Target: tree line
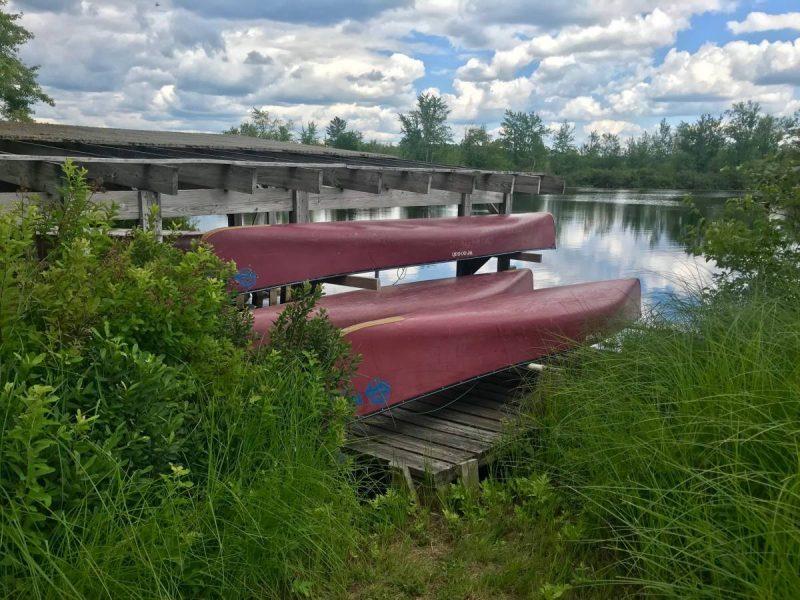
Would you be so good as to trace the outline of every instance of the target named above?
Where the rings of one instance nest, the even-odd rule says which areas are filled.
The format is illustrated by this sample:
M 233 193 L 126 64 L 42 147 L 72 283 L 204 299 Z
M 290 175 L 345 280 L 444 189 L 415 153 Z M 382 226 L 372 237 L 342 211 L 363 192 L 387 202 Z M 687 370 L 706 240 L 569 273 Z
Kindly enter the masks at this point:
M 737 189 L 746 186 L 741 167 L 775 154 L 787 140 L 796 134 L 800 125 L 800 111 L 789 117 L 779 117 L 765 113 L 757 101 L 737 102 L 719 115 L 703 114 L 693 122 L 682 121 L 676 127 L 663 120 L 655 130 L 627 138 L 611 133 L 590 132 L 582 143 L 576 143 L 575 126 L 565 121 L 554 128 L 548 127 L 536 112 L 506 110 L 498 134 L 492 137 L 485 125 L 468 126 L 460 140 L 456 140 L 448 119 L 450 110 L 443 98 L 432 94 L 419 94 L 415 109 L 398 115 L 402 137 L 397 145 L 368 140 L 341 117 L 334 117 L 322 133 L 314 121 L 303 124 L 298 131 L 292 122 L 273 117 L 266 111 L 253 108 L 250 119 L 224 132 L 306 144 L 321 144 L 340 149 L 376 152 L 432 163 L 467 166 L 483 169 L 521 171 L 546 171 L 562 176 L 573 186 L 705 189 Z

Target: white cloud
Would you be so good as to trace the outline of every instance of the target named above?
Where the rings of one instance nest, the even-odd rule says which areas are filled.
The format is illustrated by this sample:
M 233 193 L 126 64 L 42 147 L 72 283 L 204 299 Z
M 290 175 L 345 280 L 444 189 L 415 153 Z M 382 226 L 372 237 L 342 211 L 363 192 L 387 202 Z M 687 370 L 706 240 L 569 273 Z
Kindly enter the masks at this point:
M 641 134 L 644 130 L 638 125 L 628 121 L 608 119 L 603 119 L 590 122 L 583 126 L 584 133 L 587 134 L 593 131 L 602 134 L 607 133 L 627 137 Z
M 750 12 L 743 21 L 729 21 L 727 24 L 728 29 L 735 34 L 771 31 L 786 29 L 796 30 L 800 31 L 800 12 L 794 12 L 779 14 L 769 14 L 762 12 Z
M 602 116 L 607 112 L 594 98 L 587 96 L 579 96 L 568 101 L 564 106 L 559 115 L 560 119 L 575 120 L 586 120 L 595 119 Z

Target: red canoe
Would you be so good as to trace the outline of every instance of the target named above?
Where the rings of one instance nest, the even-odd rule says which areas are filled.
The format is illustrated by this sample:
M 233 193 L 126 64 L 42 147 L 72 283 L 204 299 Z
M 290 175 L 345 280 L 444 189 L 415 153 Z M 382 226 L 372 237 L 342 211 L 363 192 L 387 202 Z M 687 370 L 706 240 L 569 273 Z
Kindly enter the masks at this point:
M 317 307 L 325 310 L 331 323 L 339 328 L 345 328 L 352 325 L 421 310 L 434 310 L 452 305 L 454 301 L 484 303 L 503 294 L 533 291 L 533 274 L 527 269 L 508 271 L 409 283 L 385 287 L 375 291 L 358 291 L 342 293 L 320 298 Z M 286 306 L 286 304 L 254 309 L 254 330 L 258 335 L 259 343 L 267 343 L 269 330 Z
M 514 365 L 530 361 L 574 347 L 592 334 L 607 333 L 619 328 L 624 321 L 638 317 L 640 308 L 640 285 L 638 279 L 626 279 L 548 288 L 535 291 L 499 295 L 488 302 L 456 302 L 430 310 L 422 310 L 360 323 L 344 329 L 343 334 L 362 359 L 353 382 L 356 395 L 357 413 L 361 416 L 381 411 L 411 399 Z
M 234 261 L 239 269 L 235 284 L 243 291 L 255 290 L 352 273 L 489 256 L 555 247 L 555 231 L 552 214 L 547 213 L 445 218 L 372 221 L 357 221 L 221 228 L 207 233 L 203 238 L 222 259 Z

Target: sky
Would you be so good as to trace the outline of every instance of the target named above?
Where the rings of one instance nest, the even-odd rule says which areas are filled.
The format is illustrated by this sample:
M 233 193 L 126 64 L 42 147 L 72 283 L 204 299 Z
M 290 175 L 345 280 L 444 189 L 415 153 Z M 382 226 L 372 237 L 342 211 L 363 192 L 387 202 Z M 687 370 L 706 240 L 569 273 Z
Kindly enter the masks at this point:
M 800 110 L 800 0 L 239 0 L 11 0 L 6 10 L 23 13 L 22 24 L 36 36 L 20 52 L 27 63 L 40 65 L 40 82 L 57 104 L 36 106 L 37 120 L 73 124 L 152 129 L 219 132 L 242 121 L 253 106 L 299 125 L 312 119 L 323 127 L 334 115 L 343 117 L 368 138 L 392 143 L 400 137 L 398 114 L 412 109 L 418 93 L 433 92 L 446 98 L 456 139 L 471 125 L 484 125 L 496 135 L 504 110 L 537 111 L 547 123 L 573 122 L 579 140 L 592 130 L 630 136 L 654 128 L 663 117 L 672 123 L 693 120 L 704 112 L 719 113 L 740 100 L 756 100 L 769 112 L 784 115 Z

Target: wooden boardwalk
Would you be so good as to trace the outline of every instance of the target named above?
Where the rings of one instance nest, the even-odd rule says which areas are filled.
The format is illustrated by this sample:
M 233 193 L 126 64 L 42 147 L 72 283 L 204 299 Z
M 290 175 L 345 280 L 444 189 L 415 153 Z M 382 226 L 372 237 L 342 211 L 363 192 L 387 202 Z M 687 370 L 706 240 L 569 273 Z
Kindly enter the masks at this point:
M 477 484 L 479 467 L 491 462 L 494 448 L 515 424 L 519 395 L 530 388 L 525 383 L 530 377 L 530 371 L 509 370 L 481 378 L 408 403 L 383 413 L 363 418 L 351 426 L 348 447 L 351 451 L 375 460 L 402 473 L 407 485 L 413 487 L 412 480 L 420 481 L 429 478 L 438 487 L 461 477 L 468 486 Z

